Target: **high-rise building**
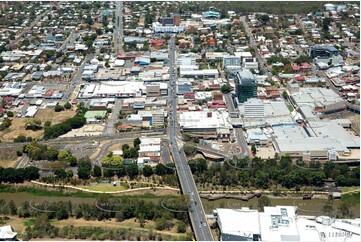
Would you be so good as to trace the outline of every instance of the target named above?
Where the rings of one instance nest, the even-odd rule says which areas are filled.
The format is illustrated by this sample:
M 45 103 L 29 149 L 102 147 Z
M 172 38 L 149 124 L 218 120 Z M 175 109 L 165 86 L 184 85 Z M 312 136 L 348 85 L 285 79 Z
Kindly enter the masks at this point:
M 241 71 L 237 72 L 236 77 L 237 81 L 236 88 L 236 93 L 239 103 L 243 103 L 249 99 L 250 98 L 258 97 L 257 96 L 257 85 L 255 81 L 255 77 L 251 71 L 245 70 L 247 71 Z
M 114 35 L 113 34 L 114 40 L 114 51 L 117 53 L 122 52 L 123 48 L 122 49 L 123 45 L 123 2 L 121 1 L 117 1 L 116 4 L 115 20 L 115 24 Z

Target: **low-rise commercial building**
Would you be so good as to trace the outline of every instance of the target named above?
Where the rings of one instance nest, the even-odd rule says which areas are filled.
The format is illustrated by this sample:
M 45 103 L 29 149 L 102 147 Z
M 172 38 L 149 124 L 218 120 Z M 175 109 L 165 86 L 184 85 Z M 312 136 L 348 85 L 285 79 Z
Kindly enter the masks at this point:
M 287 154 L 293 157 L 303 158 L 305 160 L 321 159 L 326 160 L 330 160 L 330 154 L 337 152 L 337 156 L 349 156 L 353 149 L 360 149 L 360 141 L 341 126 L 336 120 L 320 121 L 309 121 L 309 127 L 303 127 L 298 125 L 288 126 L 276 126 L 272 127 L 273 131 L 273 145 L 278 155 L 283 156 Z
M 217 223 L 221 233 L 221 240 L 224 241 L 360 241 L 360 219 L 337 219 L 326 216 L 313 217 L 298 215 L 298 206 L 276 206 L 274 207 L 264 207 L 264 212 L 259 212 L 256 210 L 243 207 L 240 209 L 220 209 L 213 210 L 213 215 L 217 218 Z
M 346 106 L 342 98 L 331 89 L 323 88 L 299 88 L 299 92 L 291 92 L 291 99 L 296 105 L 300 106 L 307 105 L 312 107 L 316 112 L 329 113 L 338 111 L 343 110 L 347 107 Z

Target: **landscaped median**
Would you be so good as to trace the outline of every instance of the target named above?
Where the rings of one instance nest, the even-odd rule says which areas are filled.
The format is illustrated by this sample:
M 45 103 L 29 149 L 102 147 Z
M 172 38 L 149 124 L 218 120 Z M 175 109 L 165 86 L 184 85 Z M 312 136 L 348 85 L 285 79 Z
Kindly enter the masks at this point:
M 54 188 L 55 187 L 68 189 L 72 189 L 80 191 L 92 193 L 113 194 L 125 194 L 131 192 L 137 191 L 158 190 L 166 190 L 179 192 L 180 190 L 179 189 L 167 186 L 155 186 L 152 184 L 153 186 L 136 188 L 130 189 L 126 189 L 122 186 L 113 186 L 110 184 L 107 186 L 101 187 L 103 186 L 96 186 L 95 184 L 94 190 L 92 189 L 88 189 L 92 186 L 79 187 L 70 185 L 52 184 L 45 183 L 36 181 L 31 181 L 32 184 Z M 119 189 L 115 191 L 112 189 L 110 189 L 110 187 L 115 188 Z M 104 190 L 100 189 L 104 187 Z M 99 185 L 104 185 L 102 184 L 96 184 Z

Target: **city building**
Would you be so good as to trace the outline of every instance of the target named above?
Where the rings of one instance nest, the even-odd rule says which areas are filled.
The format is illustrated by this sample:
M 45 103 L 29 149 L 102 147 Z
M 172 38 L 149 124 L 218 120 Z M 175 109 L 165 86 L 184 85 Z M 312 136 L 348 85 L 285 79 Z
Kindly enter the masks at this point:
M 206 69 L 202 70 L 190 70 L 192 71 L 184 70 L 180 70 L 180 77 L 188 78 L 201 79 L 217 78 L 219 77 L 219 73 L 217 69 Z
M 167 26 L 169 25 L 163 26 L 161 23 L 155 22 L 152 23 L 152 28 L 155 33 L 180 33 L 184 31 L 185 30 L 184 26 Z
M 23 90 L 26 85 L 25 83 L 13 82 L 7 82 L 2 85 L 0 89 L 0 97 L 5 96 L 9 96 L 18 97 Z
M 170 17 L 163 17 L 159 18 L 159 21 L 157 21 L 163 25 L 161 26 L 179 26 L 181 21 L 181 18 L 179 14 L 174 14 Z
M 282 206 L 268 207 L 266 206 L 263 213 L 256 210 L 243 207 L 240 209 L 223 209 L 219 208 L 212 211 L 221 233 L 221 240 L 224 241 L 360 241 L 360 219 L 337 219 L 326 216 L 306 216 L 298 215 L 298 206 Z
M 335 153 L 336 151 L 339 158 L 341 156 L 346 157 L 351 155 L 354 149 L 359 149 L 360 145 L 360 140 L 353 136 L 340 124 L 336 120 L 320 121 L 316 119 L 313 121 L 309 121 L 309 127 L 302 127 L 298 125 L 292 125 L 274 126 L 272 127 L 273 131 L 273 145 L 278 155 L 283 156 L 287 154 L 292 157 L 301 158 L 305 160 L 313 160 L 315 159 L 330 160 L 330 153 Z
M 339 55 L 339 51 L 333 46 L 312 46 L 310 49 L 310 54 L 311 58 L 320 57 L 326 57 L 330 58 L 335 55 L 335 56 Z
M 216 139 L 221 128 L 227 128 L 228 130 L 232 129 L 232 125 L 230 123 L 229 116 L 228 112 L 220 111 L 185 111 L 180 113 L 179 122 L 181 131 L 186 132 L 199 133 L 212 135 Z
M 220 13 L 215 11 L 204 11 L 206 12 L 202 12 L 202 14 L 203 18 L 212 19 L 216 18 L 220 18 Z
M 86 119 L 86 121 L 89 125 L 89 123 L 101 123 L 106 116 L 107 115 L 107 111 L 105 110 L 99 110 L 95 111 L 87 111 L 84 116 Z
M 246 128 L 274 126 L 281 125 L 292 125 L 297 124 L 293 120 L 290 112 L 285 102 L 281 100 L 279 101 L 262 100 L 254 98 L 250 98 L 244 103 L 239 105 L 240 119 L 242 126 Z
M 250 98 L 258 97 L 257 96 L 257 84 L 256 84 L 254 75 L 250 71 L 246 70 L 248 71 L 241 71 L 237 72 L 236 77 L 236 93 L 238 100 L 239 103 L 243 103 L 249 99 Z
M 145 91 L 145 86 L 143 82 L 135 82 L 123 81 L 121 82 L 102 82 L 98 84 L 90 84 L 86 85 L 80 90 L 78 94 L 78 98 L 82 99 L 95 98 L 104 98 L 108 97 L 108 98 L 112 97 L 119 98 L 136 97 L 140 97 Z
M 137 163 L 138 163 L 138 166 L 142 166 L 146 165 L 155 166 L 159 163 L 161 151 L 161 139 L 159 138 L 145 138 L 143 137 L 139 139 L 141 141 L 138 153 L 139 155 Z
M 307 105 L 312 107 L 314 111 L 322 113 L 331 113 L 346 109 L 346 106 L 343 99 L 331 89 L 323 88 L 318 88 L 299 88 L 298 92 L 292 92 L 290 97 L 293 102 L 298 106 L 302 106 Z M 297 90 L 297 88 L 290 90 Z
M 241 65 L 240 58 L 240 57 L 228 55 L 223 57 L 223 66 L 224 68 L 228 66 L 239 66 Z

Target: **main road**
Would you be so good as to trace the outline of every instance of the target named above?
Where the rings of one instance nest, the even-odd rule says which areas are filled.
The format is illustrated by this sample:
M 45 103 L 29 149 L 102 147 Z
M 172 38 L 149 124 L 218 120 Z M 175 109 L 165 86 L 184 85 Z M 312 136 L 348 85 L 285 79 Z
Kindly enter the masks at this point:
M 176 167 L 176 168 L 180 182 L 181 189 L 185 195 L 190 196 L 189 215 L 195 236 L 198 241 L 213 241 L 211 231 L 207 222 L 204 209 L 201 201 L 191 172 L 187 162 L 187 159 L 183 151 L 178 146 L 176 138 L 177 112 L 176 78 L 175 59 L 175 51 L 174 36 L 169 41 L 169 71 L 170 77 L 169 96 L 171 97 L 169 102 L 170 112 L 170 130 L 169 128 L 170 136 L 170 141 L 171 149 Z
M 236 138 L 237 143 L 242 149 L 241 153 L 237 156 L 239 157 L 243 157 L 247 156 L 249 157 L 250 155 L 245 137 L 244 136 L 242 128 L 236 127 L 234 127 L 234 130 Z M 231 95 L 233 95 L 229 93 L 224 95 L 226 101 L 226 105 L 229 113 L 230 112 L 237 112 L 234 106 L 233 100 Z
M 268 76 L 269 77 L 273 76 L 268 68 L 266 63 L 264 59 L 260 54 L 255 40 L 251 30 L 250 29 L 246 21 L 246 17 L 245 16 L 241 16 L 240 19 L 243 25 L 246 32 L 246 34 L 249 38 L 249 41 L 250 47 L 254 49 L 256 57 L 257 60 L 260 65 L 260 69 L 264 70 L 263 71 L 263 74 Z

